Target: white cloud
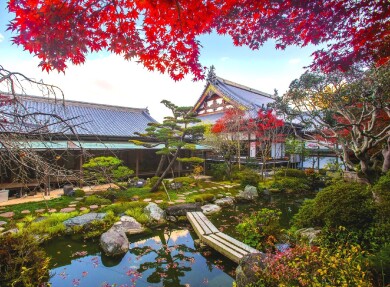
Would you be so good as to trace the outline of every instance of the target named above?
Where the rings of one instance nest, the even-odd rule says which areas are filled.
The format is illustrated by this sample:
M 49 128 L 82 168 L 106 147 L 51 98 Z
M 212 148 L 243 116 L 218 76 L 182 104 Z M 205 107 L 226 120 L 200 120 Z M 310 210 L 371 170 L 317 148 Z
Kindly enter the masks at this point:
M 292 58 L 294 59 L 290 59 L 288 62 L 289 64 L 294 65 L 298 64 L 302 61 L 301 60 L 300 58 Z
M 3 42 L 4 38 L 4 37 L 0 32 L 0 43 Z
M 114 55 L 110 55 L 105 57 L 89 60 L 83 65 L 78 66 L 70 65 L 64 74 L 53 71 L 49 73 L 43 72 L 37 67 L 39 62 L 36 58 L 28 61 L 10 62 L 3 61 L 3 66 L 9 70 L 21 72 L 27 76 L 32 77 L 38 80 L 43 79 L 44 82 L 59 86 L 63 91 L 65 95 L 65 99 L 104 104 L 140 108 L 148 107 L 151 116 L 160 121 L 164 118 L 162 117 L 169 115 L 169 111 L 160 103 L 163 99 L 167 99 L 180 106 L 193 106 L 200 95 L 204 86 L 204 82 L 193 82 L 190 76 L 181 81 L 176 82 L 170 79 L 168 75 L 163 75 L 157 72 L 152 72 L 148 71 L 141 65 L 134 62 L 125 61 L 122 57 Z

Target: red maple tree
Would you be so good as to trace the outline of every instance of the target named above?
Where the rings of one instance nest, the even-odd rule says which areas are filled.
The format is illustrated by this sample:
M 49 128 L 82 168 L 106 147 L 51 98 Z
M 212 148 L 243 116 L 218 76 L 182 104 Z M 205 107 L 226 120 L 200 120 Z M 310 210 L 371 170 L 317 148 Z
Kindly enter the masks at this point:
M 327 43 L 329 48 L 317 50 L 314 54 L 313 67 L 328 70 L 338 68 L 345 69 L 357 62 L 376 62 L 379 66 L 390 60 L 390 7 L 388 0 L 366 1 L 344 0 L 285 1 L 265 0 L 260 1 L 248 0 L 221 0 L 199 1 L 177 0 L 40 0 L 8 0 L 8 10 L 15 15 L 8 28 L 16 33 L 13 41 L 41 59 L 40 67 L 48 71 L 53 69 L 65 71 L 67 61 L 77 64 L 84 63 L 86 53 L 106 49 L 111 52 L 122 55 L 126 59 L 135 58 L 150 70 L 166 72 L 175 80 L 181 80 L 185 74 L 192 73 L 195 80 L 204 78 L 204 68 L 199 62 L 200 46 L 198 36 L 215 31 L 221 35 L 230 35 L 235 45 L 245 45 L 252 49 L 259 49 L 268 39 L 276 40 L 276 48 L 283 49 L 288 45 L 304 46 L 311 44 Z

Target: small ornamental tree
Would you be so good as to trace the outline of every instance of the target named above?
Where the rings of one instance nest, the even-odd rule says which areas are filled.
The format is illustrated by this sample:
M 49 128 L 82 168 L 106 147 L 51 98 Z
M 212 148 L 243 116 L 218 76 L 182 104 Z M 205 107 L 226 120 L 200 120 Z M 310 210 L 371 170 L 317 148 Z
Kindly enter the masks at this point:
M 96 181 L 100 183 L 105 182 L 111 183 L 112 182 L 118 182 L 126 180 L 133 174 L 133 170 L 132 170 L 127 167 L 122 165 L 123 162 L 119 159 L 115 157 L 109 156 L 103 156 L 99 157 L 92 158 L 82 166 L 85 171 L 85 175 L 88 181 Z
M 283 49 L 289 45 L 305 46 L 326 43 L 326 47 L 315 52 L 313 66 L 329 71 L 338 68 L 345 69 L 358 62 L 374 62 L 381 66 L 390 60 L 390 41 L 389 34 L 390 16 L 388 0 L 365 1 L 347 0 L 278 1 L 264 0 L 259 1 L 241 0 L 216 1 L 158 0 L 131 1 L 125 0 L 107 1 L 101 0 L 9 0 L 7 9 L 14 15 L 8 27 L 15 33 L 12 41 L 38 57 L 41 61 L 40 66 L 45 70 L 57 69 L 64 72 L 68 60 L 75 64 L 83 64 L 87 53 L 104 50 L 123 56 L 127 60 L 135 58 L 150 70 L 166 72 L 175 80 L 179 80 L 191 72 L 196 80 L 204 77 L 204 69 L 199 62 L 200 46 L 199 36 L 215 31 L 218 35 L 229 35 L 237 46 L 245 45 L 254 50 L 259 49 L 267 40 L 274 39 L 276 49 Z
M 204 126 L 196 125 L 195 124 L 200 122 L 191 111 L 193 107 L 180 107 L 175 105 L 169 101 L 163 99 L 162 103 L 172 112 L 172 116 L 164 117 L 163 123 L 149 123 L 145 133 L 136 133 L 145 140 L 142 141 L 138 140 L 132 140 L 130 141 L 136 144 L 151 148 L 161 145 L 163 147 L 155 153 L 162 156 L 156 174 L 159 178 L 151 188 L 151 192 L 157 191 L 158 187 L 177 161 L 186 162 L 190 162 L 196 164 L 202 162 L 203 159 L 195 157 L 186 158 L 180 157 L 180 152 L 184 149 L 195 149 L 195 144 L 202 139 L 204 131 Z M 168 161 L 168 165 L 163 169 L 165 161 Z M 162 170 L 161 175 L 158 171 Z
M 385 65 L 379 68 L 374 67 L 365 71 L 353 69 L 346 73 L 336 72 L 328 74 L 306 72 L 298 79 L 292 82 L 288 92 L 278 100 L 278 107 L 291 117 L 298 119 L 305 127 L 309 136 L 325 144 L 338 155 L 342 157 L 347 169 L 357 171 L 350 157 L 352 155 L 359 160 L 361 170 L 370 181 L 374 178 L 372 174 L 377 166 L 382 162 L 382 171 L 386 172 L 389 168 L 390 158 L 390 65 Z
M 283 120 L 278 118 L 272 109 L 264 110 L 260 109 L 257 114 L 257 117 L 249 120 L 247 125 L 249 133 L 254 134 L 256 139 L 256 145 L 258 149 L 258 154 L 260 154 L 261 162 L 262 162 L 261 169 L 261 174 L 262 176 L 266 163 L 267 159 L 271 154 L 273 144 L 274 145 L 285 141 L 285 129 L 286 127 Z
M 238 164 L 239 170 L 241 167 L 241 155 L 242 141 L 246 135 L 245 126 L 247 120 L 246 117 L 245 111 L 238 108 L 229 108 L 224 114 L 221 118 L 217 120 L 215 124 L 211 128 L 211 132 L 217 135 L 214 139 L 215 144 L 214 145 L 216 152 L 223 156 L 229 170 L 229 173 L 231 173 L 231 166 L 235 157 Z

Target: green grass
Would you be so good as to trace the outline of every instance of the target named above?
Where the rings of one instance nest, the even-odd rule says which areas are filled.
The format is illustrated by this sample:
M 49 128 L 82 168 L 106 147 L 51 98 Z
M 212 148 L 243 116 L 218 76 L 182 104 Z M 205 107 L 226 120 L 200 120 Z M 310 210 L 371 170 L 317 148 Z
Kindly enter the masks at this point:
M 50 200 L 45 201 L 33 202 L 23 203 L 15 205 L 7 206 L 0 212 L 6 212 L 11 211 L 15 213 L 14 219 L 20 219 L 25 217 L 26 215 L 19 213 L 24 210 L 30 210 L 33 214 L 35 210 L 40 209 L 60 209 L 66 207 L 70 204 L 70 202 L 74 201 L 75 199 L 74 197 L 62 196 L 62 197 Z

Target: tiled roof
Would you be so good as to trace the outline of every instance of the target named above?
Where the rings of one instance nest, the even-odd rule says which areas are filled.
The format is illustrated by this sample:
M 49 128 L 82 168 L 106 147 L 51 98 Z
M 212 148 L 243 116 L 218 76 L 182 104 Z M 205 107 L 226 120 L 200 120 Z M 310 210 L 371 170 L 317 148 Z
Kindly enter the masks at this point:
M 214 85 L 226 96 L 230 98 L 234 101 L 244 106 L 249 110 L 253 109 L 257 110 L 260 108 L 267 108 L 267 104 L 275 102 L 271 95 L 248 87 L 217 77 Z
M 64 123 L 60 123 L 57 119 L 47 115 L 41 114 L 53 114 L 57 115 L 73 127 L 77 135 L 84 136 L 130 137 L 136 132 L 143 132 L 149 122 L 156 122 L 149 114 L 147 109 L 132 108 L 90 103 L 58 99 L 55 100 L 42 97 L 26 96 L 20 96 L 21 106 L 29 113 L 40 113 L 31 122 L 31 126 L 35 126 L 44 125 L 48 126 L 48 133 L 58 133 L 71 134 L 72 132 Z

